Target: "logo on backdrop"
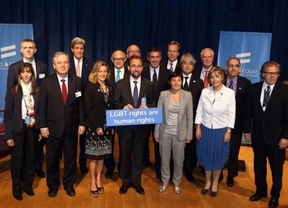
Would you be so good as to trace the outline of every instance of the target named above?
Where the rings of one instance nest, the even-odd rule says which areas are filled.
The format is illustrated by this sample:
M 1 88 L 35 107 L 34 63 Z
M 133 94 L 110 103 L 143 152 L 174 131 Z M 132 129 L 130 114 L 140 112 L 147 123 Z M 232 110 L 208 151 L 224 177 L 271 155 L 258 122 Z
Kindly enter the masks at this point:
M 249 79 L 253 83 L 257 82 L 261 80 L 260 71 L 261 67 L 263 63 L 270 60 L 270 53 L 272 34 L 270 33 L 264 33 L 242 32 L 236 32 L 220 31 L 220 37 L 217 64 L 225 69 L 227 60 L 232 57 L 236 57 L 240 59 L 242 67 L 241 73 L 240 75 Z

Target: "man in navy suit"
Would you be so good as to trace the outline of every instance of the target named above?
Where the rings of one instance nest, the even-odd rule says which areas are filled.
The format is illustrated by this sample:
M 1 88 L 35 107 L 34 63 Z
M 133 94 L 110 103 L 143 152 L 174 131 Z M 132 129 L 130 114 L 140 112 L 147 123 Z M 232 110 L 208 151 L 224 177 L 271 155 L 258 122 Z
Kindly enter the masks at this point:
M 82 88 L 84 92 L 86 85 L 88 81 L 88 77 L 92 69 L 95 62 L 92 60 L 84 56 L 85 48 L 85 40 L 81 38 L 77 37 L 75 37 L 71 42 L 71 50 L 73 54 L 73 57 L 71 57 L 70 62 L 70 66 L 69 73 L 73 75 L 76 75 L 81 78 L 82 82 Z M 80 151 L 79 156 L 79 161 L 80 169 L 82 174 L 86 174 L 88 173 L 88 169 L 86 165 L 87 159 L 86 160 L 85 150 L 86 134 L 82 134 L 84 135 L 80 135 L 79 140 Z
M 141 178 L 143 162 L 143 156 L 145 141 L 150 132 L 150 125 L 134 125 L 132 126 L 119 126 L 117 130 L 120 142 L 121 154 L 122 155 L 121 172 L 122 185 L 119 191 L 120 194 L 125 194 L 131 185 L 135 188 L 136 192 L 140 194 L 146 193 L 141 185 Z M 155 101 L 153 98 L 153 87 L 151 82 L 143 77 L 141 75 L 143 68 L 143 61 L 141 57 L 134 55 L 129 58 L 128 70 L 131 72 L 129 78 L 120 80 L 116 83 L 114 97 L 114 107 L 117 109 L 128 109 L 132 110 L 136 108 L 140 108 L 155 107 L 156 105 Z
M 77 168 L 76 161 L 78 136 L 85 133 L 85 118 L 81 79 L 75 75 L 67 74 L 70 66 L 68 53 L 62 52 L 55 52 L 53 60 L 53 66 L 56 72 L 55 74 L 49 76 L 42 81 L 40 89 L 39 100 L 39 126 L 42 137 L 47 138 L 46 144 L 47 180 L 47 185 L 49 189 L 48 194 L 49 197 L 56 197 L 60 183 L 59 175 L 60 171 L 60 155 L 63 149 L 64 164 L 63 185 L 68 196 L 75 196 L 75 191 L 73 187 L 76 179 L 76 172 Z
M 203 81 L 197 76 L 195 76 L 193 72 L 196 61 L 195 57 L 192 54 L 188 53 L 184 53 L 181 58 L 180 63 L 182 69 L 183 81 L 182 89 L 186 90 L 190 92 L 191 92 L 193 101 L 193 114 L 194 116 L 193 121 L 195 120 L 196 112 L 196 111 L 201 93 L 203 88 Z M 195 177 L 193 175 L 193 169 L 196 168 L 197 164 L 196 147 L 196 138 L 194 133 L 192 141 L 190 143 L 186 143 L 185 151 L 184 168 L 184 174 L 186 178 L 189 182 L 193 182 L 195 181 Z
M 256 193 L 250 197 L 250 201 L 256 201 L 267 197 L 267 183 L 266 179 L 267 171 L 267 164 L 266 159 L 268 158 L 272 175 L 272 185 L 270 193 L 271 197 L 269 204 L 270 208 L 278 207 L 280 194 L 282 187 L 283 166 L 285 159 L 285 149 L 288 144 L 288 88 L 282 83 L 277 81 L 280 74 L 280 65 L 276 62 L 272 61 L 270 62 L 266 62 L 262 65 L 261 72 L 263 79 L 263 81 L 253 84 L 249 93 L 247 109 L 247 113 L 245 116 L 244 130 L 246 139 L 251 139 L 252 146 L 254 154 L 254 169 L 255 177 Z
M 233 57 L 228 59 L 226 63 L 226 67 L 227 75 L 225 81 L 225 85 L 230 88 L 234 90 L 235 94 L 236 102 L 236 115 L 234 129 L 231 131 L 230 148 L 228 164 L 228 170 L 227 185 L 231 188 L 234 184 L 234 179 L 238 174 L 238 157 L 241 144 L 244 124 L 244 106 L 247 101 L 247 99 L 251 83 L 249 80 L 243 77 L 239 76 L 241 69 L 241 63 L 239 59 Z
M 153 84 L 154 95 L 157 103 L 160 95 L 161 91 L 169 89 L 168 78 L 171 71 L 167 70 L 165 66 L 161 66 L 160 63 L 162 59 L 162 54 L 160 49 L 156 47 L 152 47 L 148 50 L 147 55 L 147 59 L 149 63 L 149 65 L 143 68 L 142 74 L 142 78 L 143 77 L 151 81 Z M 156 178 L 157 178 L 161 180 L 161 161 L 159 149 L 159 143 L 155 141 L 154 137 L 153 139 L 154 145 L 155 164 Z M 149 146 L 149 140 L 150 134 L 149 134 L 146 141 L 144 152 L 144 164 L 146 167 L 150 167 L 152 165 L 149 159 L 150 155 Z M 154 129 L 154 125 L 151 125 L 151 129 L 152 135 L 153 136 Z M 154 77 L 154 72 L 156 76 L 156 80 Z
M 39 87 L 42 79 L 46 77 L 48 74 L 47 65 L 44 63 L 37 60 L 35 60 L 35 55 L 37 51 L 36 44 L 34 40 L 28 39 L 23 39 L 21 42 L 21 46 L 20 51 L 23 57 L 22 60 L 21 60 L 10 65 L 8 69 L 7 86 L 7 90 L 14 86 L 17 82 L 19 69 L 23 63 L 27 62 L 32 64 L 34 71 L 35 76 L 37 85 Z M 38 141 L 35 152 L 35 156 L 34 165 L 35 171 L 38 177 L 43 178 L 45 177 L 45 173 L 42 169 L 42 163 L 44 155 L 43 148 L 45 143 L 45 139 L 42 139 Z

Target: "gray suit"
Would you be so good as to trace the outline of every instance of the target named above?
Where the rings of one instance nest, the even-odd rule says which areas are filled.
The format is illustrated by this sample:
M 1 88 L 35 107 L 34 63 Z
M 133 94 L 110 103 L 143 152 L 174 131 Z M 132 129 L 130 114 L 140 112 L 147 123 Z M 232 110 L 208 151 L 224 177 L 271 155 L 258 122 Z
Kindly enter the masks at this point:
M 154 138 L 160 138 L 159 146 L 160 148 L 161 162 L 161 166 L 162 180 L 164 184 L 168 184 L 170 176 L 170 165 L 171 151 L 172 149 L 173 157 L 174 170 L 173 177 L 173 183 L 176 185 L 180 184 L 183 171 L 184 149 L 186 144 L 185 140 L 192 140 L 193 136 L 193 104 L 192 97 L 191 93 L 181 89 L 180 92 L 179 110 L 178 119 L 178 123 L 175 130 L 176 130 L 175 134 L 166 133 L 167 128 L 168 114 L 169 103 L 171 99 L 171 91 L 169 90 L 161 92 L 158 102 L 158 107 L 161 107 L 163 111 L 162 115 L 163 117 L 163 123 L 155 125 Z

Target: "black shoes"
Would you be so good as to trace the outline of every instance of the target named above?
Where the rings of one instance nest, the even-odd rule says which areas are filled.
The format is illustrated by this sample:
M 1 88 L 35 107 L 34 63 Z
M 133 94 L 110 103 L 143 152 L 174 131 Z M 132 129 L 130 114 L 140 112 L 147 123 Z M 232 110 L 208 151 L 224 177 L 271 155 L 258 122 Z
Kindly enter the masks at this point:
M 85 175 L 86 174 L 88 173 L 88 168 L 85 166 L 80 166 L 81 173 Z
M 33 188 L 24 188 L 23 186 L 23 193 L 24 191 L 27 195 L 32 196 L 36 195 L 35 194 L 33 190 L 31 189 Z
M 234 178 L 230 176 L 228 176 L 227 179 L 227 186 L 232 187 L 234 186 Z
M 195 177 L 191 174 L 186 174 L 185 176 L 187 180 L 187 181 L 191 182 L 195 182 Z
M 136 186 L 134 187 L 136 191 L 138 194 L 143 194 L 141 195 L 145 194 L 144 188 L 140 185 L 138 186 Z
M 274 198 L 272 197 L 269 202 L 269 208 L 275 208 L 279 206 L 278 198 Z
M 49 188 L 48 195 L 50 197 L 55 197 L 57 195 L 58 189 L 59 188 Z
M 207 195 L 209 191 L 209 189 L 202 188 L 201 192 L 203 195 Z
M 112 178 L 113 174 L 113 170 L 107 170 L 105 174 L 105 177 L 108 178 Z
M 13 190 L 13 196 L 16 200 L 20 201 L 23 200 L 22 194 L 21 191 L 17 191 Z
M 129 186 L 122 185 L 119 190 L 119 194 L 123 194 L 127 193 Z
M 147 167 L 152 167 L 152 163 L 148 160 L 146 161 L 144 161 L 144 165 Z
M 45 172 L 41 169 L 35 169 L 35 172 L 37 176 L 41 178 L 45 178 Z
M 68 187 L 70 188 L 66 188 L 66 194 L 69 196 L 75 196 L 76 195 L 75 190 L 73 187 Z
M 249 199 L 249 200 L 255 202 L 253 201 L 257 201 L 261 199 L 262 198 L 266 198 L 267 196 L 267 194 L 263 194 L 259 193 L 256 192 L 256 193 L 252 195 Z

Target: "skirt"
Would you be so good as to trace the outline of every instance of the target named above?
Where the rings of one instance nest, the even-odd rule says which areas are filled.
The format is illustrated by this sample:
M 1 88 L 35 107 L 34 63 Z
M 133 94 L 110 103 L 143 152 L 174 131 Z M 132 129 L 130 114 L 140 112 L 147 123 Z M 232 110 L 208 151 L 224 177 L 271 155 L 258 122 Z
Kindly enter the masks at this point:
M 196 148 L 197 158 L 200 165 L 204 167 L 204 169 L 209 171 L 223 169 L 224 166 L 228 158 L 229 154 L 230 146 L 230 142 L 224 142 L 224 135 L 225 133 L 227 128 L 214 129 L 210 129 L 201 124 L 200 128 L 201 128 L 202 137 L 201 139 L 196 141 Z
M 86 143 L 85 152 L 87 156 L 88 159 L 97 160 L 107 159 L 111 157 L 112 155 L 112 143 L 113 135 L 109 134 L 106 133 L 105 135 L 101 136 L 97 135 L 94 129 L 92 131 L 89 127 L 86 131 Z

